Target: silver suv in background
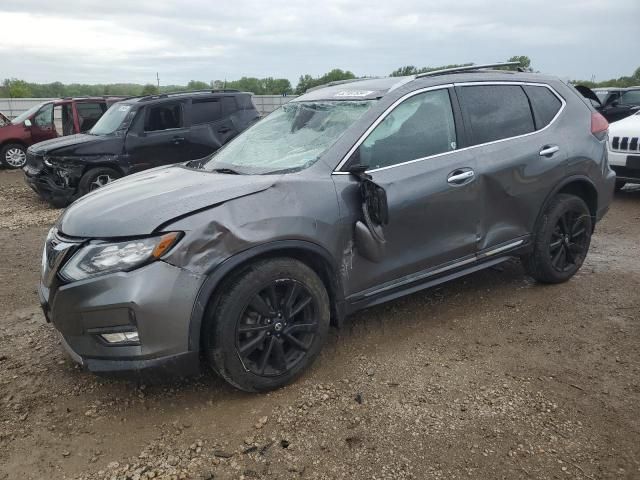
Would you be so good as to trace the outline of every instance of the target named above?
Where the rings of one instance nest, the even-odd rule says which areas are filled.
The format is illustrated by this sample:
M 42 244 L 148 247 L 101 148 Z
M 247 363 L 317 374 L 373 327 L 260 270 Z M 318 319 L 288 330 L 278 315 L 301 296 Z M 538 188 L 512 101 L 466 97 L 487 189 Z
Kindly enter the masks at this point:
M 80 199 L 66 210 L 45 241 L 40 299 L 46 316 L 61 333 L 66 348 L 78 362 L 96 373 L 174 372 L 183 375 L 199 370 L 201 359 L 230 383 L 245 391 L 265 391 L 291 382 L 319 355 L 330 325 L 340 325 L 348 314 L 515 258 L 521 258 L 528 274 L 545 283 L 565 282 L 578 271 L 588 252 L 592 231 L 611 203 L 615 177 L 607 162 L 607 121 L 572 87 L 550 76 L 484 69 L 476 66 L 399 78 L 368 79 L 330 85 L 307 92 L 251 127 L 212 156 L 196 161 L 153 169 L 121 179 Z

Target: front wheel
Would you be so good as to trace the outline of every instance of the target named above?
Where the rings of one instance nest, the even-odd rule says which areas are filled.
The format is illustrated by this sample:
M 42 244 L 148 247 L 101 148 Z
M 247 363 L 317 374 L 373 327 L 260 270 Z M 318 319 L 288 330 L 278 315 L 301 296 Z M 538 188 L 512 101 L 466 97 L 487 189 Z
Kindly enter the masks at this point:
M 327 337 L 330 319 L 329 297 L 322 281 L 314 271 L 302 262 L 287 257 L 260 261 L 250 266 L 226 282 L 213 314 L 205 326 L 204 336 L 207 359 L 212 368 L 231 384 L 242 390 L 250 392 L 268 391 L 288 384 L 300 375 L 317 357 Z
M 537 226 L 535 234 L 534 251 L 524 259 L 524 264 L 527 271 L 534 279 L 544 283 L 560 283 L 568 280 L 577 272 L 582 265 L 589 249 L 593 227 L 591 214 L 586 204 L 581 198 L 567 194 L 559 194 L 552 201 L 545 211 Z
M 112 168 L 104 167 L 97 167 L 89 170 L 82 176 L 79 182 L 78 188 L 80 195 L 84 195 L 90 192 L 98 189 L 121 177 L 121 174 Z
M 13 169 L 22 168 L 26 163 L 26 152 L 25 147 L 19 144 L 8 144 L 3 147 L 0 151 L 0 163 L 5 166 Z

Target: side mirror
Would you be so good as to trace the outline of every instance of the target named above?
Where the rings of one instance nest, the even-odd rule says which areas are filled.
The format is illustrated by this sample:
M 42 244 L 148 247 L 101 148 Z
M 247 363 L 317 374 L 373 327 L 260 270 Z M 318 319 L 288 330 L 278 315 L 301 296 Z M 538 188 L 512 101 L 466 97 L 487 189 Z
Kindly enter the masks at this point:
M 26 119 L 25 121 L 24 119 L 24 123 L 25 127 L 30 128 L 32 125 L 32 121 L 31 123 L 30 119 Z
M 354 238 L 356 247 L 362 256 L 373 262 L 381 262 L 386 250 L 386 240 L 384 236 L 383 225 L 387 225 L 389 218 L 388 207 L 386 191 L 372 180 L 371 176 L 366 173 L 366 165 L 355 164 L 347 171 L 358 178 L 360 195 L 362 204 L 362 219 L 357 221 L 355 225 Z

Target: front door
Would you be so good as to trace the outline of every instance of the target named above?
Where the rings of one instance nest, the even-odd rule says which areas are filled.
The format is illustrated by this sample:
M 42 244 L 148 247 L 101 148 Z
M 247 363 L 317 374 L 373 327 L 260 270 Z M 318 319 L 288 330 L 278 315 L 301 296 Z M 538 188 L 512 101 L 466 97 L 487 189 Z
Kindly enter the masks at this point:
M 416 94 L 406 99 L 387 115 L 363 141 L 347 164 L 358 164 L 368 167 L 367 172 L 376 184 L 386 190 L 390 221 L 383 228 L 386 244 L 381 261 L 372 261 L 355 252 L 346 284 L 348 295 L 365 291 L 372 291 L 408 281 L 413 274 L 434 271 L 471 258 L 476 251 L 476 234 L 478 227 L 478 188 L 475 176 L 476 161 L 467 150 L 458 150 L 458 126 L 455 120 L 449 90 L 442 88 Z M 351 176 L 334 175 L 339 190 L 346 191 L 355 181 Z M 343 199 L 360 200 L 349 195 L 340 195 Z M 351 205 L 350 211 L 359 210 L 359 205 Z
M 47 103 L 40 108 L 33 118 L 32 124 L 30 128 L 31 131 L 32 143 L 36 143 L 58 137 L 54 122 L 54 109 L 53 103 Z
M 125 143 L 125 149 L 128 156 L 131 173 L 159 166 L 186 161 L 190 159 L 189 128 L 185 125 L 184 102 L 169 102 L 149 106 L 141 113 L 141 117 L 134 122 L 134 126 L 128 132 Z

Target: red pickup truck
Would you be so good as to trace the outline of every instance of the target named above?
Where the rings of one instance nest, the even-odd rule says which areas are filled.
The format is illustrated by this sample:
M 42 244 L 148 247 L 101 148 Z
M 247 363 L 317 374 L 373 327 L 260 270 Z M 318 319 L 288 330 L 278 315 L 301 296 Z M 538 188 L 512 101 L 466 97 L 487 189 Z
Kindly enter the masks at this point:
M 31 108 L 6 124 L 0 126 L 0 164 L 9 168 L 20 168 L 26 163 L 26 148 L 33 144 L 61 136 L 69 135 L 88 131 L 100 118 L 111 104 L 122 99 L 122 97 L 83 97 L 81 98 L 68 98 L 46 101 Z

